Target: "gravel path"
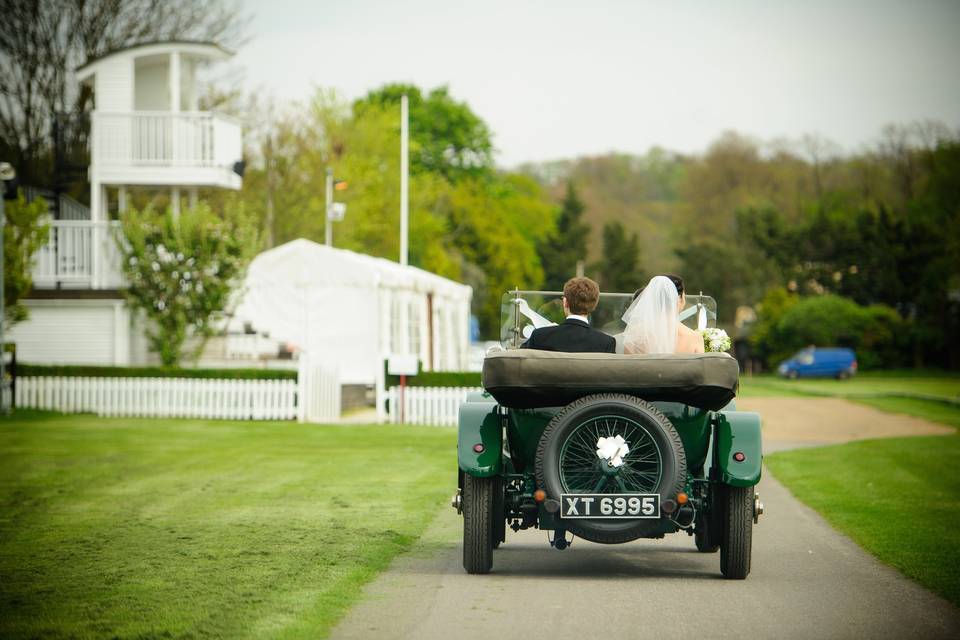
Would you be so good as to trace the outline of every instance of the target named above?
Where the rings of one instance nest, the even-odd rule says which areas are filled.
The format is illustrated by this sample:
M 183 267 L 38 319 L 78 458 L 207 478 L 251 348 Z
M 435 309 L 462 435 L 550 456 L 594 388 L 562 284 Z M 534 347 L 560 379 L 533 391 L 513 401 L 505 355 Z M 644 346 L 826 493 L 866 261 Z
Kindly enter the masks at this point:
M 719 554 L 697 554 L 692 538 L 677 533 L 658 541 L 643 540 L 623 545 L 600 546 L 579 539 L 565 552 L 550 549 L 543 531 L 508 532 L 507 542 L 494 554 L 494 572 L 487 576 L 469 576 L 462 570 L 460 552 L 461 521 L 450 508 L 443 509 L 416 547 L 366 588 L 365 597 L 334 631 L 333 638 L 528 638 L 546 633 L 559 638 L 592 638 L 600 632 L 625 637 L 674 637 L 691 634 L 707 637 L 814 638 L 960 638 L 960 610 L 882 564 L 831 528 L 816 513 L 797 502 L 767 471 L 758 489 L 767 511 L 754 530 L 753 571 L 746 581 L 725 581 L 719 574 Z M 742 401 L 741 408 L 763 412 L 766 450 L 871 437 L 943 432 L 937 425 L 884 413 L 841 400 L 764 398 Z

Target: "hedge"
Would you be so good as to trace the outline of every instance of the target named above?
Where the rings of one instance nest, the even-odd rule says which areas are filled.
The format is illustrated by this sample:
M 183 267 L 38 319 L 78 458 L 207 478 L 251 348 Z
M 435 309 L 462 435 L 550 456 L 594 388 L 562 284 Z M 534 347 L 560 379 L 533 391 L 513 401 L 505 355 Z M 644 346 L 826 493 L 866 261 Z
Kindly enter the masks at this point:
M 427 372 L 421 371 L 418 375 L 406 377 L 406 385 L 414 387 L 481 387 L 481 372 Z M 385 383 L 387 387 L 400 385 L 400 377 L 387 375 Z
M 91 366 L 83 365 L 44 365 L 17 363 L 16 376 L 65 377 L 142 377 L 220 379 L 297 379 L 297 371 L 284 369 L 260 369 L 248 368 L 206 369 L 163 367 L 156 366 L 152 367 Z

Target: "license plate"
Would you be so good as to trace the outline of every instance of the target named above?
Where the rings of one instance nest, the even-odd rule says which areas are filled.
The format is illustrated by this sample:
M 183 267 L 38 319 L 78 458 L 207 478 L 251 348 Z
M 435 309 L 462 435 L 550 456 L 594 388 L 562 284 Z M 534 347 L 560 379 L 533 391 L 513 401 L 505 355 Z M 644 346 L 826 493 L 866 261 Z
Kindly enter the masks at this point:
M 593 519 L 652 519 L 660 517 L 660 494 L 561 494 L 561 504 L 560 517 L 566 519 L 588 518 Z

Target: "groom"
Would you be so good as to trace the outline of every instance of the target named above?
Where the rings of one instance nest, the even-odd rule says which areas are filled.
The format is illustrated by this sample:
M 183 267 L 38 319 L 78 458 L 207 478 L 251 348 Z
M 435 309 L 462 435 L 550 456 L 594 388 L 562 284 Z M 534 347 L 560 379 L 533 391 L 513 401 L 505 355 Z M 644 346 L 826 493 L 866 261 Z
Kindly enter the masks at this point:
M 563 291 L 563 307 L 566 318 L 562 324 L 536 329 L 520 347 L 549 351 L 572 352 L 602 352 L 615 353 L 616 342 L 613 337 L 591 328 L 587 317 L 597 306 L 599 299 L 599 288 L 596 282 L 586 277 L 575 277 L 565 283 Z

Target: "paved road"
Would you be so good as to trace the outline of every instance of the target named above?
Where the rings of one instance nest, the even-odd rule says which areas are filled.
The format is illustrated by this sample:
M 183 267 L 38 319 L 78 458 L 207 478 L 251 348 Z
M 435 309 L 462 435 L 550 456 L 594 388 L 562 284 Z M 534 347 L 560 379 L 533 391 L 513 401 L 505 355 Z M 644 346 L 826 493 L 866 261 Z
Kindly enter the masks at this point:
M 459 544 L 461 521 L 450 508 L 443 510 L 413 552 L 402 557 L 367 588 L 365 597 L 334 630 L 333 638 L 526 638 L 547 634 L 560 638 L 594 638 L 600 633 L 626 637 L 676 637 L 841 638 L 960 638 L 960 610 L 878 562 L 831 528 L 816 513 L 797 502 L 767 471 L 758 489 L 768 510 L 754 530 L 753 571 L 746 581 L 724 581 L 719 574 L 719 554 L 697 554 L 692 539 L 679 533 L 658 541 L 643 541 L 605 547 L 577 539 L 571 548 L 561 553 L 548 547 L 544 531 L 508 533 L 507 543 L 495 552 L 494 572 L 487 576 L 468 576 L 462 570 Z M 786 447 L 787 441 L 770 441 L 768 449 Z M 796 444 L 812 445 L 811 439 L 800 438 Z

